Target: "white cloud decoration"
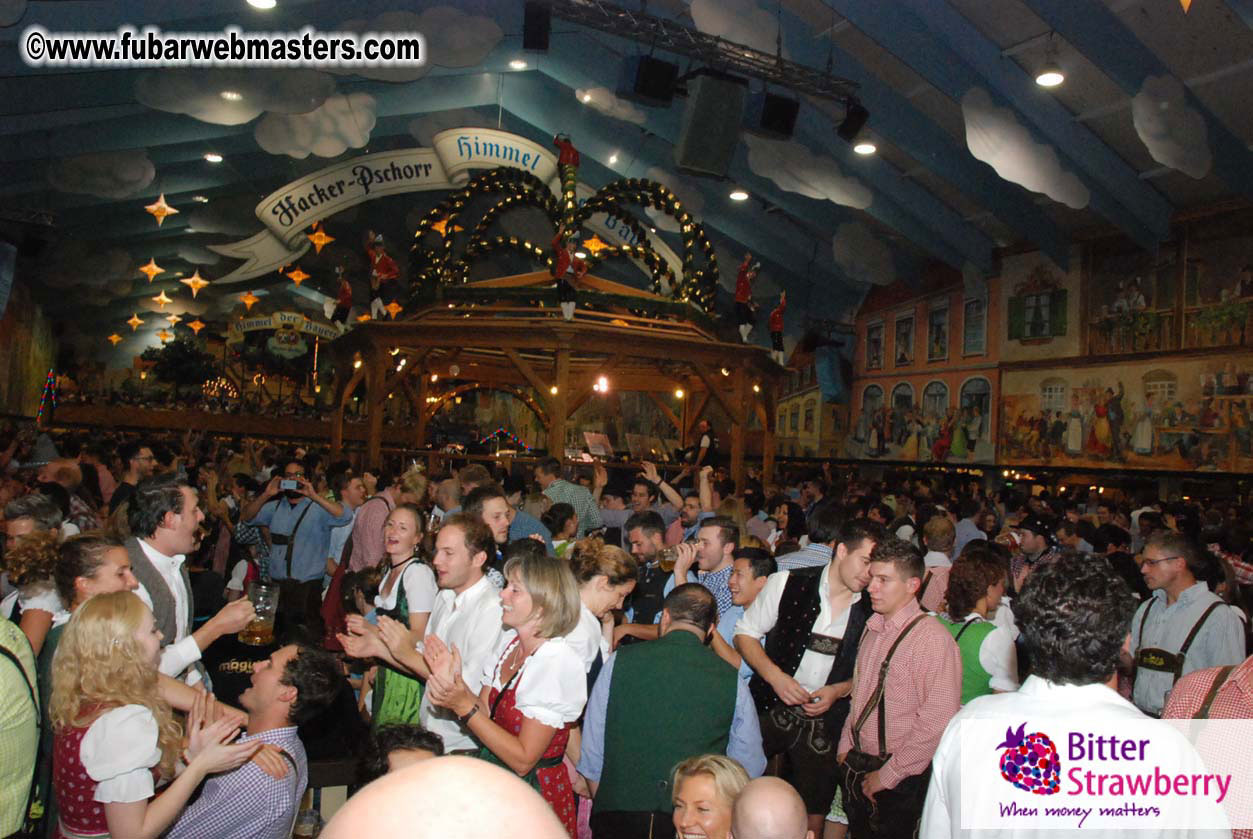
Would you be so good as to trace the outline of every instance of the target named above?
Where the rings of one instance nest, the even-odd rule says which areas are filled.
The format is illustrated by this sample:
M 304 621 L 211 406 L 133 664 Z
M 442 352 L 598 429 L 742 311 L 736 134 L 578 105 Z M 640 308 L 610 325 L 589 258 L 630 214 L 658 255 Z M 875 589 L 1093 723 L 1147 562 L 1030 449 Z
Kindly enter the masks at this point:
M 1077 176 L 1063 168 L 1054 147 L 1036 141 L 1031 134 L 1017 119 L 1012 110 L 995 105 L 987 91 L 976 87 L 968 91 L 961 100 L 968 147 L 974 157 L 989 164 L 1004 179 L 1046 196 L 1073 209 L 1083 209 L 1090 201 L 1089 190 Z
M 609 117 L 639 125 L 644 125 L 647 117 L 643 110 L 632 103 L 619 97 L 608 89 L 602 86 L 576 89 L 575 95 L 579 102 Z
M 309 113 L 296 115 L 268 114 L 256 125 L 254 135 L 259 145 L 270 154 L 284 154 L 301 160 L 311 154 L 325 158 L 338 156 L 350 148 L 362 148 L 367 144 L 376 122 L 376 100 L 367 93 L 354 93 L 347 95 L 338 94 L 330 98 L 319 108 Z
M 887 285 L 895 280 L 895 265 L 890 247 L 878 238 L 861 222 L 845 222 L 838 227 L 832 245 L 835 264 L 853 281 L 875 285 Z
M 61 192 L 88 194 L 103 198 L 118 199 L 136 195 L 147 187 L 155 178 L 155 168 L 144 149 L 127 151 L 81 155 L 56 161 L 50 166 L 47 175 L 49 184 Z
M 319 107 L 335 92 L 334 79 L 325 73 L 307 68 L 286 70 L 167 68 L 141 75 L 135 85 L 136 98 L 142 103 L 158 110 L 189 115 L 203 122 L 220 125 L 240 125 L 251 121 L 265 112 L 291 114 L 307 113 Z
M 707 34 L 717 36 L 731 42 L 741 44 L 766 53 L 775 54 L 778 23 L 774 14 L 758 6 L 754 0 L 693 0 L 689 8 L 693 21 L 698 29 Z
M 746 133 L 744 139 L 748 148 L 748 166 L 755 174 L 770 179 L 783 191 L 797 193 L 808 197 L 858 209 L 866 209 L 873 202 L 873 193 L 859 180 L 843 175 L 833 158 L 815 154 L 798 142 L 772 140 Z
M 490 17 L 468 14 L 450 5 L 428 8 L 420 14 L 404 11 L 385 12 L 367 20 L 357 19 L 346 21 L 336 28 L 341 31 L 387 33 L 417 32 L 424 36 L 428 59 L 423 66 L 357 67 L 331 71 L 343 75 L 356 75 L 375 80 L 391 82 L 415 81 L 426 75 L 432 67 L 461 68 L 479 66 L 505 35 L 499 25 Z
M 1170 75 L 1146 78 L 1139 92 L 1132 98 L 1133 127 L 1155 161 L 1163 165 L 1182 172 L 1195 179 L 1205 178 L 1212 165 L 1212 153 L 1209 145 L 1207 124 L 1203 116 L 1188 104 L 1186 93 L 1182 84 Z

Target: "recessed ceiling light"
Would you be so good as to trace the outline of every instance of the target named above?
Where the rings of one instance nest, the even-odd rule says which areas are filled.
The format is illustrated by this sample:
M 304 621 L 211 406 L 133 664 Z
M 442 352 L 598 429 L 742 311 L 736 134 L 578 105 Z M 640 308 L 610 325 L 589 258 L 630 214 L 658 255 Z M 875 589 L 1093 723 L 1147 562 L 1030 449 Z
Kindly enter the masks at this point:
M 249 5 L 260 10 L 266 10 L 273 9 L 276 5 L 276 0 L 248 0 Z
M 224 159 L 222 155 L 215 152 L 205 153 L 203 157 L 205 161 L 216 164 L 221 163 Z
M 587 103 L 591 101 L 592 97 L 591 93 L 585 93 L 581 97 L 581 102 Z
M 586 252 L 580 250 L 575 252 L 575 257 L 581 259 L 585 259 L 587 256 Z
M 749 197 L 748 192 L 740 188 L 736 188 L 730 192 L 729 196 L 731 200 L 738 201 L 746 201 Z
M 192 200 L 198 203 L 209 203 L 209 198 L 203 195 L 194 195 Z
M 234 102 L 242 100 L 242 94 L 237 91 L 231 90 L 225 90 L 220 92 L 220 97 L 225 100 Z
M 515 59 L 509 62 L 509 67 L 514 70 L 524 70 L 528 66 L 526 61 L 521 59 Z
M 1064 82 L 1065 78 L 1060 68 L 1054 62 L 1048 62 L 1040 71 L 1036 77 L 1036 82 L 1039 86 L 1049 88 L 1059 86 Z
M 871 142 L 863 140 L 855 144 L 853 148 L 854 152 L 860 155 L 869 155 L 874 154 L 877 150 L 877 146 Z
M 617 153 L 612 153 L 608 159 L 608 164 L 613 165 L 618 162 L 618 157 Z

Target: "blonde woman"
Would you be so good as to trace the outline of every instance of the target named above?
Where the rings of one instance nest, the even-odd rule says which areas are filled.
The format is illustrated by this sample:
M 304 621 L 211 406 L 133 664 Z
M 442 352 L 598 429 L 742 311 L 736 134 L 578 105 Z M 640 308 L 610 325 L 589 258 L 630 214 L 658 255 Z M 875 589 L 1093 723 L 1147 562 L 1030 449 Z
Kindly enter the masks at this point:
M 747 772 L 736 760 L 723 755 L 703 755 L 690 758 L 682 762 L 675 768 L 672 780 L 672 792 L 674 805 L 673 824 L 678 835 L 684 837 L 700 837 L 704 839 L 729 839 L 734 801 L 749 780 Z
M 505 566 L 506 587 L 500 594 L 506 631 L 484 674 L 483 687 L 478 697 L 471 693 L 462 679 L 462 663 L 456 647 L 449 649 L 436 636 L 427 636 L 424 655 L 432 675 L 426 686 L 433 705 L 450 710 L 482 745 L 479 757 L 509 768 L 542 794 L 572 837 L 576 836 L 576 811 L 574 794 L 562 761 L 569 737 L 569 725 L 580 717 L 586 701 L 587 690 L 583 659 L 564 638 L 578 626 L 581 604 L 575 579 L 567 562 L 548 556 L 527 556 L 510 559 Z
M 235 768 L 251 758 L 261 743 L 228 745 L 238 732 L 235 722 L 223 719 L 207 724 L 205 699 L 197 699 L 190 715 L 185 769 L 175 777 L 175 765 L 181 749 L 183 732 L 170 707 L 157 693 L 161 635 L 147 606 L 134 593 L 123 591 L 92 596 L 72 617 L 60 641 L 53 662 L 53 688 L 50 716 L 54 732 L 54 786 L 61 810 L 56 835 L 59 839 L 115 837 L 122 839 L 155 839 L 173 823 L 205 776 Z M 161 795 L 153 798 L 157 779 L 173 779 Z

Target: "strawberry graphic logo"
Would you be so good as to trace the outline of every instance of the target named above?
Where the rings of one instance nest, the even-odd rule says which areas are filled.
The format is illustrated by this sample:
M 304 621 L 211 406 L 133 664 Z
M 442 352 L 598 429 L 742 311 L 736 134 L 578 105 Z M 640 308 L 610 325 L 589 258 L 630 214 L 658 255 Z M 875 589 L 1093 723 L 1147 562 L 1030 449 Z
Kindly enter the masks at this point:
M 1039 795 L 1051 795 L 1059 792 L 1060 780 L 1060 763 L 1057 749 L 1050 737 L 1040 732 L 1025 733 L 1025 722 L 1016 731 L 1011 727 L 1007 728 L 1005 740 L 995 748 L 1003 749 L 1000 760 L 1000 771 L 1003 778 L 1018 788 Z

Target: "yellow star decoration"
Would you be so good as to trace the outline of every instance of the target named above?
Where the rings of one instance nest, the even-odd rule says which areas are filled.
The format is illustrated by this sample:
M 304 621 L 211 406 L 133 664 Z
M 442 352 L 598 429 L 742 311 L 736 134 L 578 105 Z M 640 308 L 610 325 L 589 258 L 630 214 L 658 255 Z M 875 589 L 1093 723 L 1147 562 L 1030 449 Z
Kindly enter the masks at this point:
M 598 236 L 594 235 L 589 239 L 582 241 L 582 249 L 592 256 L 597 255 L 599 251 L 612 246 L 602 240 Z
M 1192 0 L 1179 0 L 1185 14 L 1189 12 Z
M 163 192 L 156 202 L 145 206 L 145 210 L 156 218 L 159 227 L 161 226 L 166 216 L 180 213 L 179 211 L 167 204 Z
M 320 254 L 321 249 L 328 244 L 335 241 L 334 237 L 330 237 L 320 226 L 315 228 L 314 232 L 310 234 L 306 234 L 309 239 L 315 248 L 315 253 Z
M 188 286 L 193 294 L 193 299 L 197 296 L 199 291 L 211 283 L 199 276 L 198 269 L 194 273 L 192 277 L 182 279 L 180 282 Z
M 305 280 L 312 276 L 297 267 L 285 275 L 298 286 Z
M 360 323 L 368 322 L 372 319 L 370 315 L 363 313 L 357 317 L 357 321 Z
M 169 341 L 175 336 L 164 328 L 157 333 L 157 337 L 164 343 Z
M 249 291 L 240 296 L 240 300 L 245 304 L 246 309 L 250 311 L 253 305 L 261 299 L 251 292 L 253 291 Z
M 147 276 L 149 283 L 152 283 L 156 276 L 166 270 L 156 264 L 154 259 L 150 258 L 149 262 L 139 268 L 140 272 Z
M 393 300 L 384 307 L 393 320 L 404 308 Z
M 132 317 L 126 321 L 131 327 L 132 331 L 136 331 L 140 325 L 144 323 L 143 319 L 138 317 L 137 313 L 133 313 Z
M 444 218 L 431 224 L 430 229 L 437 231 L 443 236 L 448 236 L 448 226 L 450 219 Z M 454 224 L 452 228 L 452 232 L 462 232 L 464 228 L 458 225 Z
M 172 327 L 176 325 L 183 319 L 179 315 L 172 313 L 166 317 L 166 319 Z
M 109 335 L 108 339 L 113 346 L 117 346 L 117 344 L 124 340 L 122 336 L 116 333 Z
M 158 295 L 151 299 L 158 304 L 161 309 L 164 309 L 165 305 L 169 304 L 173 300 L 167 296 L 163 289 Z
M 201 329 L 205 328 L 206 325 L 197 318 L 197 319 L 190 322 L 186 324 L 197 336 Z

